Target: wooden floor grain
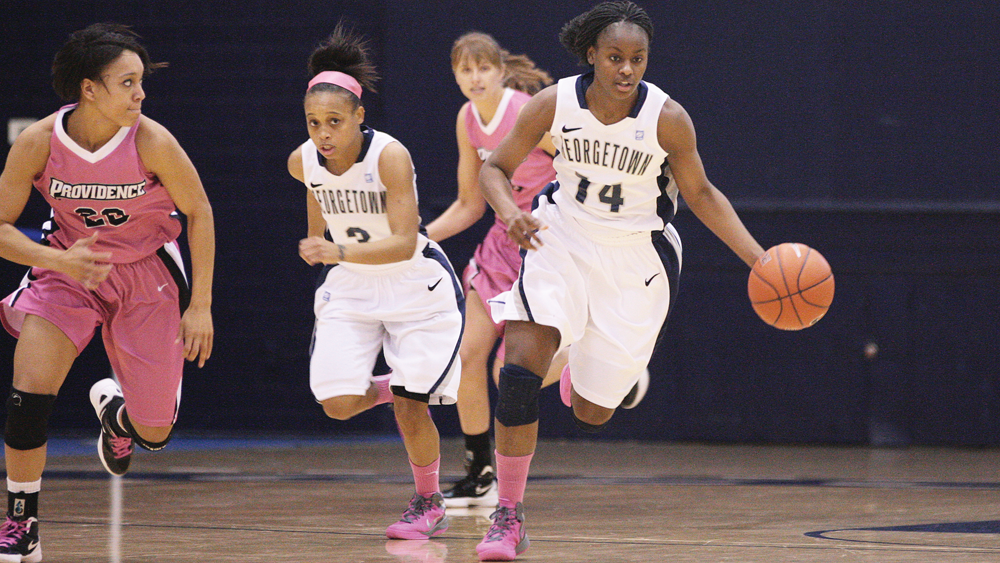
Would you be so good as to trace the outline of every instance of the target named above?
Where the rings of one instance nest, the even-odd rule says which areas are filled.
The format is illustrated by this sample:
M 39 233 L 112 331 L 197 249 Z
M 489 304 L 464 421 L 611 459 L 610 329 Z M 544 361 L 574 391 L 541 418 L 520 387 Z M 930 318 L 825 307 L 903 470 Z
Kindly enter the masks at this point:
M 888 450 L 856 448 L 684 445 L 578 441 L 541 443 L 534 460 L 525 503 L 531 548 L 517 560 L 528 562 L 826 562 L 919 563 L 1000 561 L 1000 452 L 993 450 L 929 449 Z M 401 442 L 391 439 L 356 441 L 179 439 L 160 453 L 137 452 L 130 474 L 120 481 L 120 517 L 115 516 L 114 486 L 91 451 L 94 441 L 53 440 L 40 503 L 42 544 L 46 561 L 89 562 L 413 562 L 476 562 L 475 546 L 487 528 L 490 509 L 449 510 L 452 526 L 443 536 L 424 542 L 385 540 L 384 528 L 399 517 L 413 489 Z M 462 454 L 457 440 L 443 443 L 443 481 L 460 476 Z

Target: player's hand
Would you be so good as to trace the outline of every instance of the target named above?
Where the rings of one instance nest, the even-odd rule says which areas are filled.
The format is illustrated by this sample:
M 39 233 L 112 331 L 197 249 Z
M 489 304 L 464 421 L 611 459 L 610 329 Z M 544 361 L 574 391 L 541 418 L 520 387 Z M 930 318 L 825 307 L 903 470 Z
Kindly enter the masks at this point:
M 531 214 L 520 211 L 518 214 L 512 217 L 505 219 L 505 223 L 508 227 L 507 231 L 508 237 L 522 248 L 529 250 L 535 250 L 543 245 L 538 233 L 547 228 Z
M 213 321 L 209 307 L 192 306 L 188 307 L 181 319 L 180 327 L 176 342 L 183 343 L 183 354 L 186 360 L 194 362 L 197 358 L 199 368 L 203 367 L 206 361 L 210 358 L 213 346 L 214 334 Z
M 299 254 L 309 265 L 324 264 L 335 264 L 339 262 L 342 255 L 339 247 L 331 242 L 321 237 L 313 236 L 301 240 L 299 244 Z
M 88 290 L 95 290 L 108 276 L 113 266 L 108 262 L 112 255 L 108 252 L 96 252 L 90 249 L 96 241 L 98 236 L 96 232 L 90 237 L 79 239 L 63 252 L 59 260 L 59 265 L 56 269 L 70 276 L 78 281 Z

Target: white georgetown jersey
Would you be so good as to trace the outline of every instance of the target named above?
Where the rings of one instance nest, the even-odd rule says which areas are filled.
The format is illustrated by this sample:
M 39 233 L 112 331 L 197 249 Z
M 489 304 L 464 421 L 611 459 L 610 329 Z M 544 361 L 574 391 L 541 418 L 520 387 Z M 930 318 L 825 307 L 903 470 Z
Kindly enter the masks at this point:
M 363 143 L 356 163 L 338 177 L 325 168 L 324 159 L 310 138 L 301 147 L 305 185 L 319 204 L 327 226 L 328 237 L 335 243 L 347 246 L 385 239 L 392 235 L 387 214 L 387 190 L 380 177 L 379 170 L 379 159 L 384 147 L 397 140 L 389 135 L 362 125 Z M 368 265 L 342 262 L 349 269 L 363 271 L 375 271 L 384 270 L 398 264 Z M 418 240 L 416 256 L 424 245 Z
M 677 189 L 666 161 L 667 154 L 658 143 L 657 127 L 661 109 L 669 96 L 655 85 L 640 81 L 638 88 L 638 98 L 631 114 L 619 122 L 609 125 L 602 124 L 589 110 L 585 97 L 586 88 L 593 82 L 593 73 L 560 79 L 557 86 L 557 104 L 550 133 L 558 151 L 553 161 L 558 187 L 553 197 L 561 212 L 587 224 L 625 231 L 660 231 L 670 222 L 676 210 Z

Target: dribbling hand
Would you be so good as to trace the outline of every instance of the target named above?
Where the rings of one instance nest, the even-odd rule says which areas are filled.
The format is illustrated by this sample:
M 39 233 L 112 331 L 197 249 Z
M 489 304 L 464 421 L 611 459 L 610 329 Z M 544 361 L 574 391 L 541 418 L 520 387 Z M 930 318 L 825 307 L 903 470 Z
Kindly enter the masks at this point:
M 112 255 L 108 252 L 94 252 L 91 248 L 96 241 L 98 236 L 96 232 L 90 237 L 79 239 L 63 252 L 60 258 L 60 266 L 56 269 L 70 276 L 78 281 L 88 290 L 94 290 L 107 278 L 112 268 L 112 264 L 108 263 Z

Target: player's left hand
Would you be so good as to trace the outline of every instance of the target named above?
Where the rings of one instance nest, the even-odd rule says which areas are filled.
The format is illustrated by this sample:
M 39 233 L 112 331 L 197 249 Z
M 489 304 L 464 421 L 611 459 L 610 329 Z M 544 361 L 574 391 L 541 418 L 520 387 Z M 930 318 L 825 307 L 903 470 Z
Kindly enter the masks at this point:
M 209 308 L 205 307 L 189 306 L 182 317 L 176 342 L 182 342 L 184 346 L 183 354 L 186 360 L 191 361 L 198 360 L 198 367 L 202 368 L 211 355 L 214 336 L 214 331 L 211 313 Z

